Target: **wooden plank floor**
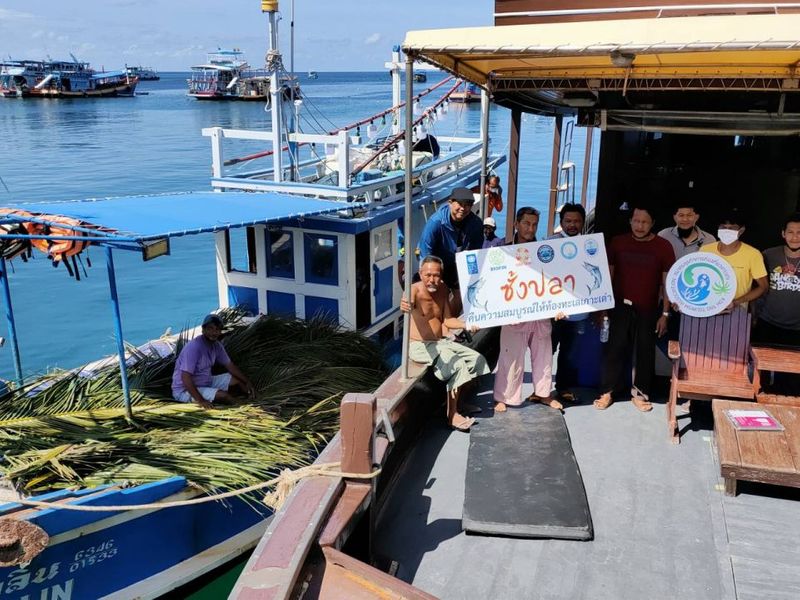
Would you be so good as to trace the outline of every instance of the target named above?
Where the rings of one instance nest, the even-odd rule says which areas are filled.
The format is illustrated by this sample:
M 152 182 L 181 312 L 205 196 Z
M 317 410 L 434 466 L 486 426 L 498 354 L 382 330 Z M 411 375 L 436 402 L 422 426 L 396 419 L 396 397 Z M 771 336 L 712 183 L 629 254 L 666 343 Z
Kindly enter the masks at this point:
M 793 491 L 742 482 L 738 498 L 725 497 L 711 440 L 711 428 L 685 431 L 679 447 L 668 443 L 663 403 L 647 414 L 637 412 L 629 402 L 617 402 L 603 413 L 591 407 L 592 392 L 586 391 L 579 404 L 567 408 L 565 415 L 585 484 L 595 529 L 595 541 L 529 540 L 464 535 L 461 526 L 468 435 L 445 429 L 443 421 L 432 423 L 411 456 L 398 488 L 407 491 L 392 498 L 377 531 L 376 552 L 399 563 L 398 576 L 440 598 L 640 599 L 797 598 L 800 581 L 800 497 Z M 478 401 L 489 407 L 491 381 L 486 381 Z M 482 418 L 503 418 L 487 410 Z M 680 419 L 678 427 L 686 427 L 687 419 Z

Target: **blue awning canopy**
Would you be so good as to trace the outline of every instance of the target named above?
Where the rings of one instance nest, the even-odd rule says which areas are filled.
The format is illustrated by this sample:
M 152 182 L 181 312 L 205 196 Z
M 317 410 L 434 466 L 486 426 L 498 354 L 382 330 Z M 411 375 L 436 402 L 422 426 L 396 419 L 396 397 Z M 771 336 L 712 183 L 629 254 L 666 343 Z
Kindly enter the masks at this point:
M 349 209 L 362 207 L 363 203 L 322 200 L 278 193 L 216 192 L 190 192 L 155 195 L 148 195 L 47 203 L 23 203 L 7 207 L 43 216 L 36 221 L 71 229 L 68 225 L 48 221 L 48 217 L 61 216 L 77 219 L 101 228 L 98 236 L 108 236 L 108 242 L 113 243 L 115 239 L 131 243 L 209 232 L 327 214 Z M 2 215 L 2 220 L 22 222 L 32 220 L 20 215 Z

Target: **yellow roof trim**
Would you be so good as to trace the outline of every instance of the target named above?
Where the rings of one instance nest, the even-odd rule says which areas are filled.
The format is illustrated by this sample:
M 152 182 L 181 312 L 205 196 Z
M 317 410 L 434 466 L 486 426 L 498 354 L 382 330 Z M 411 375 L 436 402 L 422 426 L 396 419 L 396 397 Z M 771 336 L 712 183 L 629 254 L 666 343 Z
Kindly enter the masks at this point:
M 402 49 L 480 85 L 487 86 L 488 80 L 525 78 L 560 79 L 597 77 L 662 78 L 728 77 L 794 79 L 800 60 L 800 15 L 758 15 L 714 16 L 536 24 L 512 26 L 413 31 L 407 33 Z M 618 58 L 612 62 L 612 53 L 630 56 L 632 60 L 630 71 Z

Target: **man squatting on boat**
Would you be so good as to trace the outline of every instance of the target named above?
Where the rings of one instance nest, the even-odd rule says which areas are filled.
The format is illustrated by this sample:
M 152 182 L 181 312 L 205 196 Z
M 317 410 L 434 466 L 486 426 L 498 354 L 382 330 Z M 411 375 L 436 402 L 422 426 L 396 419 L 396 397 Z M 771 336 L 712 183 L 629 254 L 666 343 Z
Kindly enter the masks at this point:
M 213 408 L 213 402 L 229 403 L 235 401 L 232 392 L 245 392 L 249 398 L 255 397 L 255 389 L 248 377 L 231 361 L 219 339 L 222 333 L 223 323 L 219 316 L 211 314 L 204 318 L 201 329 L 202 333 L 184 346 L 176 361 L 172 382 L 173 397 L 179 402 L 188 403 L 193 401 L 205 409 Z M 228 372 L 212 376 L 212 367 L 216 365 L 222 365 Z
M 461 412 L 472 412 L 478 408 L 458 402 L 464 397 L 466 387 L 476 378 L 490 372 L 485 358 L 479 353 L 459 343 L 444 338 L 444 329 L 465 329 L 466 325 L 463 320 L 457 317 L 450 294 L 450 290 L 443 280 L 443 262 L 438 256 L 428 255 L 422 259 L 419 270 L 420 280 L 411 286 L 410 304 L 404 296 L 401 302 L 401 311 L 411 314 L 409 358 L 419 363 L 432 366 L 434 375 L 447 385 L 447 416 L 450 426 L 461 431 L 467 431 L 475 421 L 473 417 L 466 417 Z M 472 327 L 471 331 L 477 331 L 478 327 Z

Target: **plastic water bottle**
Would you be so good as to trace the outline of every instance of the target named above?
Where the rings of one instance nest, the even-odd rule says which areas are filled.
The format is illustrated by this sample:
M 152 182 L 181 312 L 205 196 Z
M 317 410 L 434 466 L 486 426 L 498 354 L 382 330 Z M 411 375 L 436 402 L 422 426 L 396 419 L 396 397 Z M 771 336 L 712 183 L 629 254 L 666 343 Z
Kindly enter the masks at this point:
M 600 335 L 600 343 L 607 343 L 609 339 L 610 324 L 608 316 L 604 316 L 601 330 Z

